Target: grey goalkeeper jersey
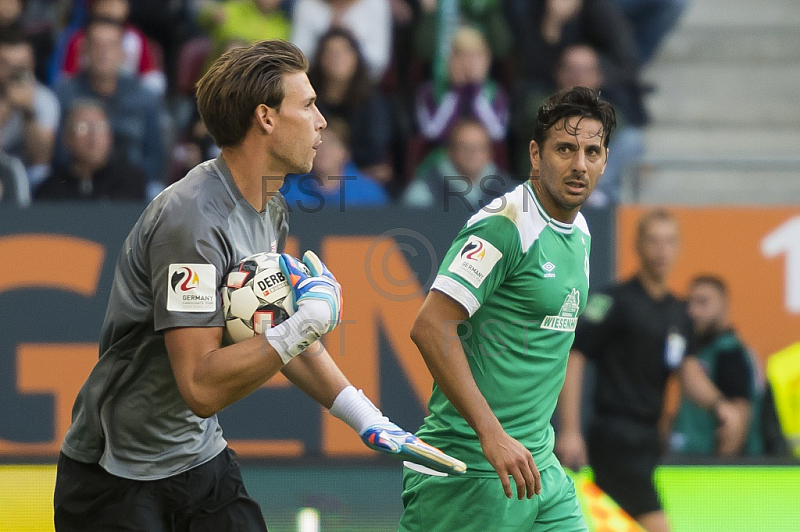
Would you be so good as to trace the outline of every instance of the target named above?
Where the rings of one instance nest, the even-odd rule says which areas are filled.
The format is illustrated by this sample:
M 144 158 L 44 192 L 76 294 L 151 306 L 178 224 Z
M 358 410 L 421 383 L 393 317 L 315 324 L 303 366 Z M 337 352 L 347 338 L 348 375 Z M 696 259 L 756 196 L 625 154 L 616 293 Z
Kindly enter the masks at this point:
M 144 480 L 163 478 L 191 469 L 213 458 L 227 446 L 216 416 L 204 419 L 193 414 L 180 395 L 166 351 L 163 330 L 175 327 L 220 327 L 224 323 L 219 292 L 224 276 L 244 257 L 258 252 L 283 250 L 288 233 L 288 215 L 285 201 L 279 193 L 270 200 L 264 212 L 259 213 L 244 199 L 221 156 L 195 167 L 187 176 L 161 193 L 146 209 L 126 239 L 116 264 L 113 285 L 101 334 L 99 359 L 77 396 L 72 415 L 72 423 L 63 443 L 62 452 L 76 461 L 99 464 L 110 473 L 121 477 Z

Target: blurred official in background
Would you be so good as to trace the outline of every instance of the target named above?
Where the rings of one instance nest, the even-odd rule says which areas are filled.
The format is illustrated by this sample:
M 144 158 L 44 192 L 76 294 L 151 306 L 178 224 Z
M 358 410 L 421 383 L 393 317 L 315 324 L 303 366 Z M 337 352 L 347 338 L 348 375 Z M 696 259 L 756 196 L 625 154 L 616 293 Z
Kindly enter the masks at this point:
M 668 378 L 679 369 L 686 393 L 704 409 L 714 412 L 723 425 L 736 416 L 736 409 L 704 376 L 697 363 L 684 364 L 685 354 L 694 352 L 690 345 L 693 335 L 685 304 L 669 291 L 667 280 L 679 254 L 679 231 L 677 221 L 668 211 L 656 210 L 644 215 L 639 221 L 636 244 L 640 265 L 638 272 L 630 279 L 590 298 L 585 312 L 578 325 L 565 383 L 559 402 L 560 428 L 555 449 L 564 466 L 577 469 L 589 463 L 593 468 L 597 485 L 650 532 L 665 532 L 670 529 L 652 480 L 666 436 L 658 430 Z M 584 370 L 587 358 L 595 362 L 597 376 L 593 403 L 597 409 L 586 441 L 582 435 L 580 410 Z

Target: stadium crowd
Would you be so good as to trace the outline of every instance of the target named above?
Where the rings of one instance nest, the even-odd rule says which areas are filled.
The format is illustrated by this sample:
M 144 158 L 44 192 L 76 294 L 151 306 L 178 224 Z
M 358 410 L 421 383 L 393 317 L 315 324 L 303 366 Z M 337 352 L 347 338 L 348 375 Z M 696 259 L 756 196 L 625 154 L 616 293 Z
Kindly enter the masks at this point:
M 648 121 L 640 70 L 681 15 L 686 0 L 290 0 L 6 0 L 0 11 L 0 200 L 24 205 L 31 201 L 64 199 L 149 200 L 199 162 L 215 157 L 219 152 L 195 110 L 194 85 L 211 61 L 229 48 L 263 39 L 279 38 L 293 41 L 311 60 L 310 78 L 318 94 L 318 106 L 333 127 L 330 150 L 316 161 L 314 186 L 333 198 L 340 186 L 347 187 L 347 207 L 397 202 L 420 208 L 432 207 L 449 188 L 453 194 L 465 194 L 471 206 L 499 195 L 528 177 L 530 169 L 526 146 L 535 109 L 552 89 L 581 84 L 596 88 L 615 106 L 622 123 L 611 148 L 614 157 L 591 201 L 597 207 L 618 201 L 621 175 L 634 169 L 644 150 L 642 132 Z

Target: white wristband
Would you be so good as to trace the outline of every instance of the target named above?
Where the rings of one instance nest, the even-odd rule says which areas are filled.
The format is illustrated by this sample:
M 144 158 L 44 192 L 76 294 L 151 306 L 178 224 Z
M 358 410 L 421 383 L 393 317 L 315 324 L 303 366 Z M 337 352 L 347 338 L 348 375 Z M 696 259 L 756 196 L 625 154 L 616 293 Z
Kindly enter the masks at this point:
M 285 364 L 304 351 L 315 341 L 321 337 L 322 323 L 310 316 L 311 308 L 307 305 L 303 305 L 292 316 L 282 323 L 266 330 L 264 334 L 266 339 L 276 351 Z
M 344 388 L 336 397 L 330 410 L 331 414 L 345 422 L 356 432 L 360 435 L 364 433 L 368 428 L 377 424 L 390 422 L 383 414 L 365 395 L 362 390 L 358 390 L 351 385 Z

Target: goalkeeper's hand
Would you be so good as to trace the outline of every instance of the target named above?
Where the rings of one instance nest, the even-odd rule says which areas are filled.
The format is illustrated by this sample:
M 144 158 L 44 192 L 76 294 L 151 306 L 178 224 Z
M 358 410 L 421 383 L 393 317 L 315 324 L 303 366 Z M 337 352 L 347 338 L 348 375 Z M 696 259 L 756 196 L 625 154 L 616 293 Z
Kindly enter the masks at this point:
M 467 468 L 465 463 L 443 452 L 437 448 L 424 442 L 415 435 L 404 430 L 389 420 L 370 426 L 361 434 L 361 438 L 367 446 L 374 450 L 391 455 L 399 459 L 415 463 L 443 473 L 458 475 L 463 474 Z
M 318 257 L 311 251 L 306 251 L 302 264 L 289 254 L 281 254 L 279 261 L 280 269 L 291 285 L 294 314 L 282 323 L 265 331 L 265 336 L 285 364 L 304 351 L 315 341 L 335 328 L 341 319 L 342 298 L 340 285 Z
M 279 261 L 281 270 L 289 281 L 293 292 L 293 304 L 295 313 L 302 313 L 304 319 L 309 321 L 318 333 L 318 337 L 328 333 L 334 329 L 341 320 L 342 304 L 342 294 L 341 287 L 333 275 L 313 251 L 305 251 L 302 262 L 306 269 L 291 255 L 283 253 Z

